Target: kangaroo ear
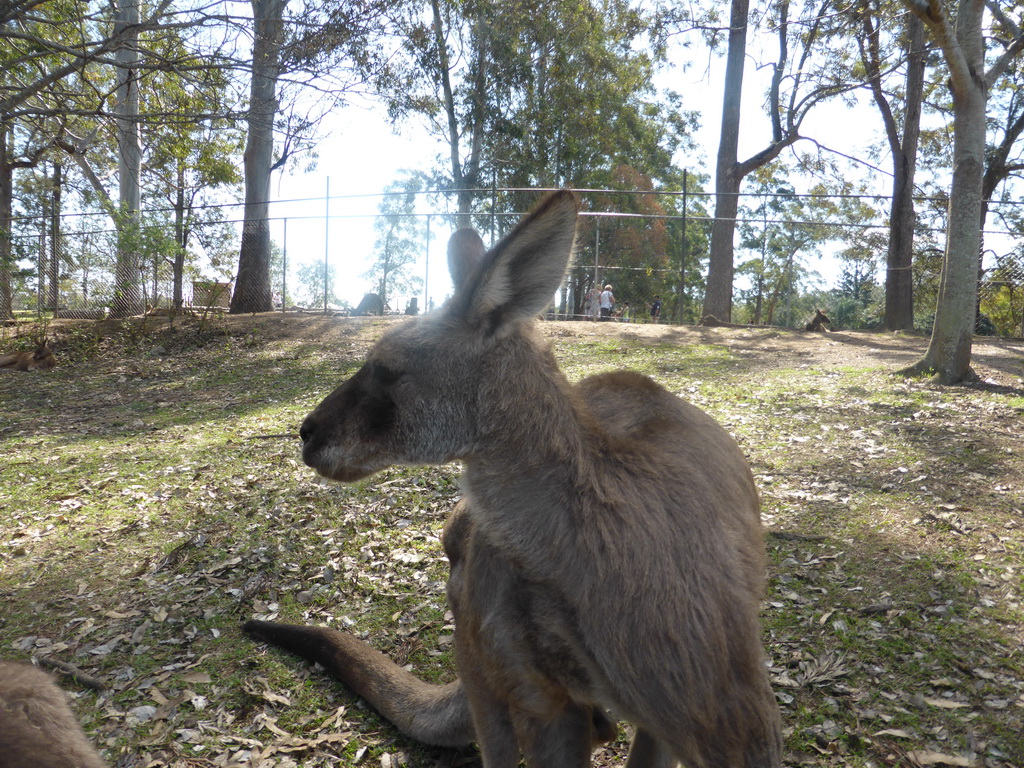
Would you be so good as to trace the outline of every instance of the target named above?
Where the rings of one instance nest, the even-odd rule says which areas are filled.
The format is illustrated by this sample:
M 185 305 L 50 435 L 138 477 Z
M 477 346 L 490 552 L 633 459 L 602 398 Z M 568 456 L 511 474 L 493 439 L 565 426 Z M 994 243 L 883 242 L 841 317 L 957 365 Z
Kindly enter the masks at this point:
M 469 276 L 483 259 L 486 250 L 480 235 L 472 228 L 462 228 L 453 233 L 449 241 L 447 250 L 449 271 L 453 285 L 457 290 L 461 288 Z
M 503 326 L 534 317 L 548 306 L 564 275 L 574 244 L 576 220 L 579 207 L 577 197 L 571 191 L 561 190 L 548 196 L 529 214 L 487 255 L 481 265 L 463 284 L 460 298 L 464 303 L 460 309 L 471 323 L 487 327 L 488 332 L 496 332 Z

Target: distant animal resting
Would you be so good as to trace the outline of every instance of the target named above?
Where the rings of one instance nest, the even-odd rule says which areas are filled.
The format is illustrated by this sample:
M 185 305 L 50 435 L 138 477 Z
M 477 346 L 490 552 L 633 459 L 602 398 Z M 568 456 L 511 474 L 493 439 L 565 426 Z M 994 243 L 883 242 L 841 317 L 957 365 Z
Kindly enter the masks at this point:
M 473 230 L 459 230 L 449 244 L 449 266 L 456 292 L 444 308 L 393 328 L 371 350 L 363 367 L 319 404 L 300 426 L 304 461 L 326 477 L 347 483 L 394 464 L 464 462 L 463 497 L 446 524 L 443 542 L 451 567 L 447 593 L 455 619 L 454 647 L 458 679 L 444 686 L 424 683 L 351 634 L 326 628 L 248 621 L 246 632 L 321 663 L 409 736 L 433 744 L 455 746 L 478 742 L 485 768 L 517 768 L 522 753 L 529 767 L 589 767 L 593 745 L 614 737 L 614 718 L 636 724 L 628 768 L 778 768 L 781 764 L 780 718 L 765 664 L 758 614 L 764 579 L 764 545 L 758 491 L 740 447 L 711 417 L 644 376 L 620 370 L 569 384 L 533 322 L 559 287 L 574 245 L 578 202 L 564 190 L 548 197 L 490 252 Z
M 55 683 L 50 675 L 26 663 L 0 662 L 0 768 L 105 768 L 105 764 L 92 744 L 88 740 L 70 706 L 66 695 Z
M 358 305 L 352 313 L 355 316 L 374 315 L 380 316 L 384 314 L 385 307 L 381 298 L 378 294 L 372 293 L 366 293 Z
M 53 352 L 45 342 L 44 342 L 31 351 L 21 351 L 0 355 L 0 372 L 22 372 L 52 369 L 56 364 L 56 359 Z
M 828 330 L 825 326 L 830 325 L 832 320 L 820 309 L 816 309 L 815 314 L 812 318 L 805 326 L 804 330 L 814 332 L 825 332 Z

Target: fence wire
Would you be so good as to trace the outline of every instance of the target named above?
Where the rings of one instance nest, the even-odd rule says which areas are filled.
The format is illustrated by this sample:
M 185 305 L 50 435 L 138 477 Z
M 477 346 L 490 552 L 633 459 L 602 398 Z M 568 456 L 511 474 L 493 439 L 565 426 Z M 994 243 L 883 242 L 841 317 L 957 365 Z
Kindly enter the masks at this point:
M 470 222 L 491 245 L 508 232 L 544 191 L 531 189 L 478 190 L 474 213 L 462 217 L 455 211 L 455 193 L 424 191 L 401 212 L 385 211 L 383 194 L 273 201 L 268 218 L 245 224 L 242 206 L 226 205 L 174 217 L 157 210 L 119 227 L 103 212 L 17 218 L 12 229 L 12 307 L 23 315 L 90 318 L 176 311 L 226 312 L 236 307 L 349 314 L 416 313 L 438 306 L 451 293 L 443 245 L 452 229 Z M 600 318 L 599 296 L 609 285 L 616 301 L 609 319 L 616 322 L 696 322 L 700 319 L 713 198 L 710 194 L 581 190 L 584 202 L 574 259 L 549 314 L 553 317 L 583 320 Z M 769 195 L 744 194 L 738 225 L 737 268 L 746 287 L 736 289 L 737 312 L 756 321 L 799 327 L 810 305 L 798 299 L 797 276 L 813 270 L 819 246 L 811 239 L 825 237 L 838 249 L 877 240 L 867 277 L 877 282 L 883 255 L 888 200 L 870 197 L 878 210 L 877 222 L 815 221 L 776 205 L 767 215 Z M 999 307 L 1001 327 L 1024 331 L 1024 263 L 1020 233 L 998 232 L 1001 248 L 990 253 L 979 291 L 981 304 Z M 763 249 L 771 238 L 797 242 L 806 235 L 805 253 L 789 263 L 769 263 Z M 921 257 L 916 266 L 919 286 L 937 282 L 938 259 Z M 239 253 L 253 255 L 259 267 L 239 282 Z M 941 228 L 922 229 L 926 252 L 942 239 Z M 239 283 L 253 293 L 240 295 Z

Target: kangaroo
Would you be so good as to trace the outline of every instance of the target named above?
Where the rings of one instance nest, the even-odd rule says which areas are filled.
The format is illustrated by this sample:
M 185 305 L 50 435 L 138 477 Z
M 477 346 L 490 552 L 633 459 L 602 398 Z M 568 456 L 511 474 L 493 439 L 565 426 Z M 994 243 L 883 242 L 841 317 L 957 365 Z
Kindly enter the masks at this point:
M 32 351 L 21 351 L 8 354 L 0 355 L 0 372 L 21 372 L 52 369 L 56 364 L 56 359 L 52 351 L 45 341 Z
M 477 741 L 485 768 L 514 768 L 523 754 L 528 766 L 589 766 L 593 745 L 614 735 L 610 717 L 636 725 L 627 768 L 767 768 L 781 765 L 780 718 L 765 666 L 758 616 L 764 576 L 764 547 L 757 489 L 739 446 L 712 418 L 647 378 L 631 372 L 607 373 L 570 385 L 532 322 L 559 287 L 573 248 L 578 205 L 575 195 L 565 190 L 549 196 L 490 252 L 472 230 L 456 231 L 448 248 L 455 294 L 442 309 L 392 329 L 374 346 L 362 368 L 321 402 L 300 426 L 304 461 L 327 478 L 350 483 L 392 465 L 464 461 L 463 496 L 446 525 L 443 541 L 452 567 L 447 589 L 455 620 L 456 683 L 427 686 L 352 635 L 333 630 L 249 621 L 247 632 L 322 663 L 407 734 L 428 743 L 454 745 Z
M 822 332 L 827 332 L 828 329 L 824 326 L 830 325 L 831 321 L 829 317 L 820 309 L 816 309 L 813 317 L 805 326 L 805 331 Z
M 0 662 L 0 768 L 104 768 L 105 764 L 94 747 L 87 739 L 69 705 L 66 695 L 54 682 L 50 675 L 28 664 L 12 662 Z

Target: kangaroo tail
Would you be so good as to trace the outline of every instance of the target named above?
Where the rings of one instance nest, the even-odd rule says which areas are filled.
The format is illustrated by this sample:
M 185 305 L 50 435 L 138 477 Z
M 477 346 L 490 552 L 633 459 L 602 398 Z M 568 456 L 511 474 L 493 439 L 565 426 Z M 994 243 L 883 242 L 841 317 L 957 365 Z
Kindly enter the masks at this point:
M 459 680 L 445 685 L 434 685 L 423 682 L 366 643 L 347 633 L 323 627 L 305 626 L 251 620 L 244 623 L 243 630 L 254 638 L 270 643 L 308 660 L 319 663 L 335 677 L 367 701 L 373 708 L 405 734 L 420 742 L 444 747 L 463 747 L 476 740 L 467 698 Z

